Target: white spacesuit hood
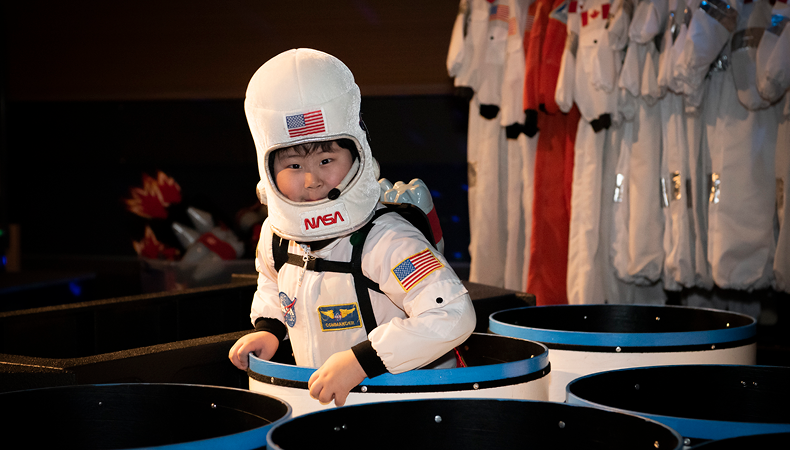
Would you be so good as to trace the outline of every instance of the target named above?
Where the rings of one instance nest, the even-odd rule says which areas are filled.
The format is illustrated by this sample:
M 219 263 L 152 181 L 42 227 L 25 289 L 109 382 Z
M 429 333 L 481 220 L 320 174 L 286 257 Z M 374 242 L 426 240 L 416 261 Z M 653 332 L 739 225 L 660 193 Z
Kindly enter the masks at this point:
M 260 201 L 268 206 L 269 221 L 275 233 L 281 237 L 302 242 L 310 242 L 346 235 L 362 227 L 372 216 L 379 198 L 378 165 L 373 157 L 360 118 L 361 95 L 350 70 L 338 59 L 328 54 L 310 49 L 294 49 L 279 54 L 262 65 L 250 80 L 245 98 L 245 112 L 256 147 L 260 178 L 257 189 Z M 309 142 L 333 140 L 347 138 L 354 142 L 359 152 L 358 165 L 354 164 L 346 180 L 338 186 L 339 196 L 308 203 L 290 201 L 277 189 L 270 168 L 269 159 L 275 150 Z

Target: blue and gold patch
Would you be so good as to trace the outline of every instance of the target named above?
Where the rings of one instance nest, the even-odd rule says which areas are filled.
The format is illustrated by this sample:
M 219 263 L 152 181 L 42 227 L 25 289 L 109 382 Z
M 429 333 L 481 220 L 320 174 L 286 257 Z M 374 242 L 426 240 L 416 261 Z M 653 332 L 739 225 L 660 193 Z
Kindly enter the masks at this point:
M 333 305 L 322 306 L 318 307 L 318 311 L 321 322 L 322 331 L 330 331 L 343 330 L 362 327 L 358 307 L 356 303 L 349 304 Z

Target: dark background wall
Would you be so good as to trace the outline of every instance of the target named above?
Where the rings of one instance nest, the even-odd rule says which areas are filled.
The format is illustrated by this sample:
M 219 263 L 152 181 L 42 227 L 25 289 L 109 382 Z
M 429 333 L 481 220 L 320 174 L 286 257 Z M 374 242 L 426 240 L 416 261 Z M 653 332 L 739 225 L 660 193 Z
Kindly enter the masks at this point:
M 353 71 L 363 94 L 363 117 L 371 131 L 374 154 L 382 166 L 382 175 L 393 181 L 420 177 L 432 188 L 446 237 L 448 258 L 461 263 L 468 261 L 468 224 L 465 185 L 467 102 L 453 95 L 452 81 L 444 69 L 447 49 L 458 1 L 335 1 L 331 2 L 191 1 L 156 2 L 145 0 L 131 4 L 119 2 L 3 2 L 3 141 L 0 198 L 4 229 L 8 223 L 20 224 L 23 267 L 40 267 L 42 260 L 53 260 L 49 265 L 77 266 L 76 257 L 101 257 L 89 270 L 108 270 L 107 257 L 135 257 L 131 242 L 142 237 L 144 221 L 125 211 L 123 200 L 132 186 L 141 186 L 141 174 L 163 170 L 180 184 L 185 201 L 171 212 L 171 218 L 180 218 L 186 205 L 205 209 L 230 226 L 241 209 L 257 204 L 253 189 L 258 179 L 255 151 L 242 108 L 247 81 L 263 62 L 288 48 L 313 47 L 340 57 Z

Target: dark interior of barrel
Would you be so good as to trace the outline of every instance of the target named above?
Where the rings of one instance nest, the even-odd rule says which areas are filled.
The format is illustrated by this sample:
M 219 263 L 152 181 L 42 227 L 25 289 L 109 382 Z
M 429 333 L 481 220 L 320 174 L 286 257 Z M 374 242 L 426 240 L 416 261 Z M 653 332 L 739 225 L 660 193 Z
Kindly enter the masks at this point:
M 270 397 L 241 390 L 214 388 L 209 386 L 181 385 L 120 384 L 116 385 L 76 386 L 20 391 L 0 395 L 0 402 L 6 411 L 3 427 L 5 437 L 12 441 L 18 436 L 17 442 L 28 442 L 32 439 L 52 439 L 54 447 L 81 448 L 127 448 L 171 445 L 232 435 L 268 425 L 284 417 L 287 412 L 286 403 Z
M 576 380 L 569 387 L 571 394 L 587 401 L 610 407 L 641 413 L 702 420 L 762 423 L 790 423 L 790 411 L 785 407 L 790 399 L 790 368 L 764 366 L 687 365 L 683 366 L 659 366 L 607 372 L 593 375 Z
M 467 340 L 456 348 L 467 367 L 473 367 L 513 362 L 532 358 L 543 354 L 546 350 L 543 346 L 531 341 L 484 333 L 473 333 Z M 271 360 L 278 363 L 295 365 L 295 363 L 290 345 L 286 339 L 280 346 L 275 355 Z
M 728 312 L 694 308 L 681 308 L 643 305 L 575 305 L 567 307 L 532 308 L 520 308 L 496 312 L 492 318 L 506 324 L 538 329 L 577 332 L 641 333 L 682 332 L 719 330 L 744 326 L 753 323 L 749 317 Z
M 384 448 L 388 438 L 402 441 L 402 447 L 472 449 L 554 448 L 615 449 L 675 449 L 679 444 L 675 435 L 665 427 L 653 422 L 629 415 L 550 402 L 527 402 L 507 400 L 459 399 L 426 400 L 374 403 L 324 411 L 295 418 L 274 428 L 270 435 L 271 442 L 283 449 L 326 448 Z

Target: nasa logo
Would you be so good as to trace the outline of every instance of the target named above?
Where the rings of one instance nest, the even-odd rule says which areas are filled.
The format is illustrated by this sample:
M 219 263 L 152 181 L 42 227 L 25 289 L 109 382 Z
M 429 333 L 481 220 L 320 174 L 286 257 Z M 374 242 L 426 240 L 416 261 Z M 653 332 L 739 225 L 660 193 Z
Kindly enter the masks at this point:
M 301 226 L 302 230 L 305 234 L 315 234 L 324 232 L 327 230 L 337 228 L 349 228 L 348 221 L 348 214 L 343 202 L 323 209 L 309 211 L 300 215 Z
M 306 229 L 313 229 L 318 228 L 321 224 L 326 225 L 331 225 L 337 223 L 339 219 L 339 221 L 345 221 L 345 220 L 338 210 L 334 215 L 330 214 L 326 214 L 322 216 L 313 217 L 311 221 L 308 217 L 304 221 L 304 225 Z

